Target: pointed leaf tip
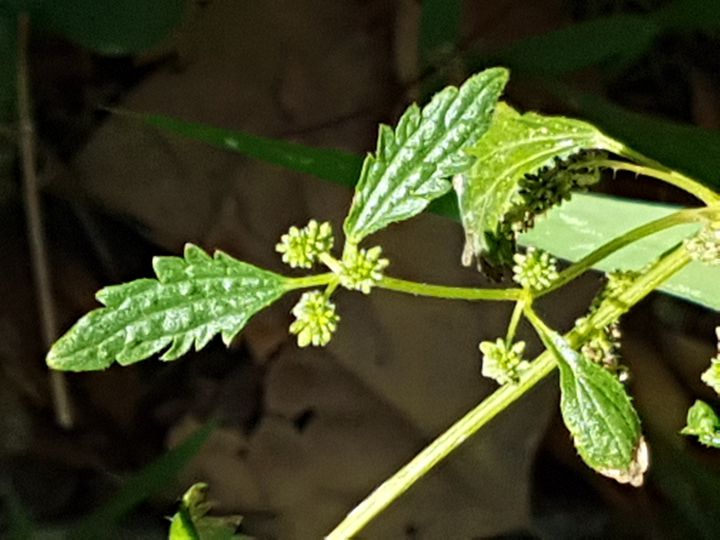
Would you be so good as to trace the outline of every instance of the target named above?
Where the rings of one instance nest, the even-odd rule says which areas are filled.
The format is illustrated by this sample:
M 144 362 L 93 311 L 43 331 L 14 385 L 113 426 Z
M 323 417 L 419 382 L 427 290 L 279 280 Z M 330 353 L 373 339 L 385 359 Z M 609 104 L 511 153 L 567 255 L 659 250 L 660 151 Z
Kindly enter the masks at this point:
M 156 257 L 152 262 L 158 279 L 143 279 L 106 288 L 97 293 L 97 299 L 107 307 L 94 310 L 81 319 L 53 345 L 46 359 L 48 366 L 54 369 L 72 371 L 100 370 L 108 367 L 115 361 L 123 365 L 134 363 L 164 350 L 162 360 L 173 360 L 188 352 L 193 345 L 198 351 L 216 335 L 221 333 L 226 344 L 244 327 L 253 315 L 282 296 L 285 291 L 285 279 L 281 276 L 237 260 L 219 251 L 214 259 L 199 247 L 189 244 L 185 247 L 185 257 Z
M 448 87 L 436 94 L 422 110 L 415 104 L 411 105 L 400 118 L 394 131 L 388 126 L 380 125 L 376 151 L 365 159 L 351 207 L 344 224 L 345 234 L 353 244 L 392 223 L 408 219 L 422 212 L 430 202 L 451 190 L 449 178 L 469 167 L 474 159 L 463 151 L 474 145 L 488 128 L 494 107 L 508 79 L 508 71 L 503 68 L 491 68 L 469 78 L 460 88 Z

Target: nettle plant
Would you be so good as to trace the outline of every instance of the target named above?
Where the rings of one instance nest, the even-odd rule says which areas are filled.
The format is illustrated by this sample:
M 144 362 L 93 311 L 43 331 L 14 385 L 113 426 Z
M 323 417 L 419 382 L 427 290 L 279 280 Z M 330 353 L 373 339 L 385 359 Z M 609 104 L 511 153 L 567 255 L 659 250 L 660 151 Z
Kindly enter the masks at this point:
M 514 303 L 506 335 L 479 344 L 483 375 L 495 380 L 500 387 L 358 505 L 327 538 L 350 538 L 461 443 L 558 367 L 562 416 L 582 460 L 598 473 L 633 486 L 641 486 L 650 460 L 639 417 L 626 388 L 627 370 L 619 361 L 620 334 L 617 322 L 622 315 L 693 260 L 720 266 L 720 196 L 692 179 L 652 161 L 583 121 L 518 112 L 499 99 L 509 76 L 506 69 L 492 67 L 470 78 L 459 88 L 449 87 L 436 94 L 423 109 L 411 104 L 394 128 L 381 124 L 375 153 L 366 157 L 343 228 L 344 242 L 340 247 L 329 223 L 313 220 L 303 227 L 291 227 L 275 248 L 292 268 L 325 267 L 326 271 L 301 277 L 288 277 L 256 267 L 217 250 L 213 256 L 188 243 L 183 257 L 156 257 L 152 263 L 158 279 L 142 279 L 102 289 L 96 297 L 104 306 L 82 317 L 51 349 L 46 360 L 52 369 L 73 371 L 102 370 L 116 362 L 126 366 L 161 352 L 160 360 L 170 361 L 205 346 L 218 333 L 228 345 L 255 314 L 284 295 L 304 290 L 292 311 L 295 318 L 289 328 L 300 347 L 327 345 L 341 321 L 332 297 L 342 288 L 367 295 L 377 288 L 414 295 L 468 301 L 498 301 Z M 533 227 L 537 218 L 600 180 L 602 170 L 627 170 L 663 180 L 696 196 L 703 204 L 697 208 L 683 209 L 614 238 L 561 271 L 552 255 L 534 248 L 518 249 L 517 236 Z M 430 202 L 455 189 L 466 241 L 461 260 L 494 277 L 512 276 L 512 287 L 471 288 L 411 282 L 386 275 L 391 263 L 367 240 L 374 232 L 422 213 Z M 564 335 L 548 326 L 533 308 L 536 300 L 564 286 L 621 248 L 662 230 L 688 223 L 699 225 L 699 230 L 643 268 L 607 274 L 606 284 L 582 318 Z M 690 409 L 685 434 L 693 435 L 706 445 L 720 447 L 720 419 L 708 405 L 699 401 Z M 524 357 L 525 343 L 516 339 L 516 329 L 523 318 L 533 326 L 546 350 L 532 361 Z M 701 379 L 720 392 L 720 352 Z

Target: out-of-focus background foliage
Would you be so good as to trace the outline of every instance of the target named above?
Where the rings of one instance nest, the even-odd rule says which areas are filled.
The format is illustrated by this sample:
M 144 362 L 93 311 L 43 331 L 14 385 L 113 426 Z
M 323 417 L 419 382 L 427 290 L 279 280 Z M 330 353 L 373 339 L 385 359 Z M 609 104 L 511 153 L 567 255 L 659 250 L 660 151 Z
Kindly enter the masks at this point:
M 273 246 L 286 227 L 314 218 L 332 220 L 338 230 L 352 194 L 348 189 L 155 129 L 105 110 L 109 105 L 360 154 L 373 148 L 377 122 L 392 122 L 407 104 L 488 65 L 507 65 L 513 71 L 507 98 L 520 107 L 584 117 L 647 154 L 717 187 L 720 183 L 720 4 L 714 0 L 497 0 L 493 2 L 446 0 L 207 0 L 117 1 L 0 0 L 0 479 L 3 534 L 27 537 L 29 519 L 59 534 L 110 500 L 94 523 L 99 538 L 163 538 L 175 499 L 195 480 L 208 481 L 219 511 L 243 514 L 243 532 L 261 538 L 318 539 L 376 485 L 494 388 L 479 376 L 478 342 L 501 334 L 509 314 L 506 306 L 460 304 L 375 293 L 369 298 L 343 293 L 337 300 L 343 320 L 333 343 L 325 350 L 299 350 L 287 333 L 293 297 L 258 315 L 228 351 L 219 343 L 171 364 L 156 362 L 67 377 L 76 422 L 70 431 L 56 426 L 50 397 L 21 198 L 21 172 L 16 153 L 16 14 L 29 11 L 32 30 L 28 62 L 53 292 L 62 329 L 94 306 L 93 291 L 106 284 L 150 275 L 151 255 L 178 252 L 187 240 L 283 272 Z M 635 490 L 594 475 L 579 461 L 559 418 L 554 376 L 498 418 L 368 528 L 366 538 L 716 538 L 720 533 L 720 464 L 716 455 L 677 436 L 693 398 L 714 399 L 698 378 L 712 354 L 717 313 L 655 294 L 624 321 L 625 356 L 652 452 L 652 469 L 645 487 Z M 430 214 L 377 235 L 391 259 L 391 274 L 418 280 L 463 284 L 483 281 L 475 271 L 458 266 L 463 236 L 457 223 Z M 601 280 L 590 276 L 540 306 L 558 327 L 566 328 L 585 308 Z M 693 201 L 655 183 L 620 174 L 606 189 L 612 194 L 685 204 Z M 211 416 L 220 419 L 203 448 L 177 473 L 198 439 L 166 455 Z M 127 488 L 127 479 L 157 458 L 160 462 Z

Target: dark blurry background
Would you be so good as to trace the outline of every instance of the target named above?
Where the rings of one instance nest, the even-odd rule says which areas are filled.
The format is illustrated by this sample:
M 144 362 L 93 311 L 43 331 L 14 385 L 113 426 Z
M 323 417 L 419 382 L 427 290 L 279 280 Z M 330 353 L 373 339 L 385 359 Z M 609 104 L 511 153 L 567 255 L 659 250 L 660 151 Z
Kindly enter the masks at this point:
M 341 293 L 336 300 L 343 322 L 327 350 L 299 350 L 287 332 L 294 296 L 258 315 L 228 351 L 218 342 L 168 365 L 151 359 L 135 366 L 66 377 L 75 422 L 71 430 L 57 427 L 50 396 L 21 195 L 21 171 L 15 150 L 15 12 L 24 7 L 32 12 L 29 66 L 50 274 L 61 331 L 96 305 L 92 294 L 103 285 L 151 275 L 151 256 L 179 253 L 187 241 L 283 272 L 274 246 L 282 231 L 311 217 L 332 221 L 338 232 L 352 193 L 345 188 L 159 131 L 105 111 L 108 106 L 173 116 L 220 127 L 360 153 L 373 149 L 378 122 L 393 122 L 406 105 L 489 65 L 508 65 L 513 72 L 506 99 L 521 108 L 582 116 L 665 162 L 718 187 L 720 108 L 720 5 L 715 1 L 535 0 L 458 1 L 374 0 L 226 0 L 142 2 L 78 3 L 65 11 L 42 2 L 0 1 L 1 93 L 0 262 L 0 471 L 6 535 L 22 513 L 57 531 L 107 501 L 128 476 L 176 445 L 212 415 L 223 419 L 202 450 L 166 487 L 123 518 L 116 529 L 99 531 L 99 538 L 163 538 L 175 499 L 194 481 L 207 480 L 218 511 L 243 514 L 243 531 L 258 538 L 311 539 L 328 532 L 357 502 L 493 389 L 494 383 L 480 378 L 478 342 L 502 334 L 509 314 L 507 306 L 458 304 L 376 293 L 370 297 Z M 693 398 L 714 399 L 698 378 L 713 353 L 717 313 L 655 294 L 624 320 L 624 356 L 652 452 L 652 468 L 645 486 L 635 490 L 594 474 L 578 459 L 558 414 L 555 376 L 500 416 L 369 527 L 362 538 L 715 538 L 720 536 L 720 464 L 715 454 L 677 436 Z M 484 280 L 473 270 L 459 268 L 463 234 L 457 223 L 429 214 L 377 235 L 392 261 L 391 275 L 432 282 L 471 284 Z M 559 328 L 567 328 L 583 311 L 602 281 L 594 274 L 543 303 L 542 309 Z M 691 200 L 655 183 L 620 175 L 604 189 L 612 194 L 685 204 Z

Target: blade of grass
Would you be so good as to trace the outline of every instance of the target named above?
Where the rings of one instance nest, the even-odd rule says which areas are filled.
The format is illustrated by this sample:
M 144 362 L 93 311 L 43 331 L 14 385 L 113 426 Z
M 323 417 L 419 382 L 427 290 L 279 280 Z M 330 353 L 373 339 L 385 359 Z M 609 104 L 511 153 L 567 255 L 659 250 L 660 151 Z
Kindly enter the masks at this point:
M 463 0 L 423 0 L 420 27 L 419 47 L 421 62 L 424 67 L 435 65 L 438 61 L 446 58 L 454 50 L 460 35 L 460 28 Z
M 79 521 L 68 533 L 67 538 L 78 539 L 109 538 L 109 532 L 122 517 L 126 515 L 144 501 L 166 488 L 183 468 L 199 451 L 217 425 L 218 421 L 211 421 L 199 429 L 178 446 L 172 449 L 128 478 L 117 493 L 101 507 Z
M 323 179 L 351 187 L 355 185 L 362 166 L 363 157 L 338 150 L 312 147 L 283 140 L 259 136 L 240 131 L 224 129 L 156 114 L 144 114 L 118 109 L 107 109 L 113 114 L 141 121 L 151 126 L 214 146 L 299 172 L 311 174 Z
M 33 537 L 36 526 L 17 494 L 8 481 L 0 483 L 0 497 L 4 503 L 5 510 L 4 514 L 7 521 L 7 528 L 6 532 L 8 540 L 25 540 Z
M 661 163 L 665 166 L 686 173 L 706 185 L 717 188 L 720 184 L 720 131 L 705 129 L 690 125 L 670 121 L 632 111 L 612 103 L 600 97 L 575 91 L 563 84 L 545 82 L 544 86 L 551 92 L 559 96 L 575 109 L 580 116 L 594 123 L 607 134 L 621 141 L 634 150 Z

